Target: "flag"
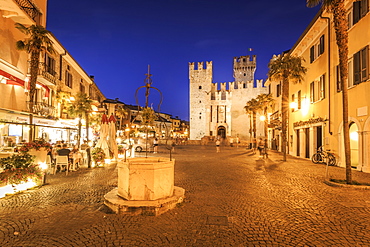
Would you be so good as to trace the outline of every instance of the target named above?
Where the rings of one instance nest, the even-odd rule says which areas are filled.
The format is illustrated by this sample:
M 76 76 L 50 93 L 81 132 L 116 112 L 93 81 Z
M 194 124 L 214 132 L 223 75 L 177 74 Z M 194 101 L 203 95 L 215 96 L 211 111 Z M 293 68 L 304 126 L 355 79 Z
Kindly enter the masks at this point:
M 248 51 L 253 51 L 253 49 L 251 48 L 249 48 Z

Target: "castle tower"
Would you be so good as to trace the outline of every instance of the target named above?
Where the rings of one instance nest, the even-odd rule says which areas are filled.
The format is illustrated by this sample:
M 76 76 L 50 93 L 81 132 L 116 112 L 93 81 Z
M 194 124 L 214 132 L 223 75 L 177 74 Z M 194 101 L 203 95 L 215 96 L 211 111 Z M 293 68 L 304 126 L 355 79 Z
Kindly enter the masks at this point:
M 207 107 L 209 103 L 211 96 L 211 90 L 212 80 L 213 74 L 212 61 L 206 62 L 205 67 L 203 62 L 198 62 L 196 69 L 194 63 L 189 63 L 189 71 L 190 89 L 189 91 L 190 95 L 189 99 L 190 109 L 190 139 L 194 140 L 198 140 L 205 136 L 207 132 L 208 128 L 207 122 L 209 121 L 207 118 Z
M 253 55 L 251 60 L 250 56 L 246 56 L 234 57 L 233 68 L 233 73 L 234 81 L 237 82 L 241 82 L 254 81 L 254 76 L 256 69 L 256 55 Z
M 263 87 L 263 81 L 261 80 L 254 83 L 254 75 L 256 68 L 256 56 L 242 56 L 234 58 L 233 65 L 234 82 L 213 83 L 213 79 L 212 62 L 206 62 L 206 67 L 202 62 L 198 63 L 196 69 L 194 63 L 189 63 L 190 97 L 189 96 L 190 108 L 190 140 L 200 140 L 204 137 L 217 137 L 226 138 L 239 136 L 241 140 L 249 140 L 250 136 L 249 132 L 250 128 L 250 119 L 243 108 L 249 100 L 256 97 L 260 94 L 269 92 L 267 88 Z M 257 137 L 263 134 L 263 123 L 257 121 Z

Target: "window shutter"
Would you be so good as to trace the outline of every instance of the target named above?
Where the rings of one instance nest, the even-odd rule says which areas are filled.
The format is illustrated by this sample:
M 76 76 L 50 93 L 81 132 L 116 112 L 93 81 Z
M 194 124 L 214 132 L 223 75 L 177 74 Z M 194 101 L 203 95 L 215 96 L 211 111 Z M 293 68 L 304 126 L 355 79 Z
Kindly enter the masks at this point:
M 325 75 L 322 75 L 320 78 L 320 99 L 324 99 L 325 97 Z
M 312 63 L 313 62 L 315 57 L 314 56 L 314 52 L 315 54 L 314 49 L 315 48 L 313 45 L 310 49 L 310 63 Z
M 314 82 L 311 82 L 310 85 L 310 100 L 312 104 L 314 101 Z
M 366 46 L 361 52 L 361 82 L 366 81 L 368 79 L 368 75 L 369 75 L 368 71 L 369 63 L 368 65 L 369 59 L 369 46 Z
M 319 53 L 320 51 L 320 55 L 324 53 L 325 47 L 325 41 L 324 36 L 323 34 L 320 38 L 320 49 Z
M 361 82 L 360 77 L 360 52 L 358 52 L 354 54 L 353 61 L 353 69 L 354 81 L 354 85 L 356 85 L 360 83 Z
M 357 23 L 361 17 L 360 18 L 361 13 L 360 11 L 361 3 L 360 1 L 357 1 L 353 2 L 353 24 Z
M 369 0 L 362 0 L 361 3 L 361 11 L 360 15 L 361 13 L 361 18 L 365 16 L 368 12 L 369 6 Z

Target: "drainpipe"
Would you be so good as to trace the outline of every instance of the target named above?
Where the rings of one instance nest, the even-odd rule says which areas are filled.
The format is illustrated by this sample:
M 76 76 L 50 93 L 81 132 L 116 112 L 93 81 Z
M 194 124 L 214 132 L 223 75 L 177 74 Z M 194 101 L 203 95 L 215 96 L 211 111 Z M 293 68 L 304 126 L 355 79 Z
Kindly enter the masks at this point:
M 331 37 L 330 18 L 331 17 L 323 17 L 321 12 L 320 17 L 320 18 L 325 19 L 328 21 L 328 122 L 329 134 L 332 135 L 333 133 L 331 130 L 331 126 L 330 122 L 331 116 L 331 92 L 330 88 L 331 68 L 331 51 L 330 47 Z
M 62 71 L 63 67 L 62 69 L 63 65 L 62 67 L 63 61 L 63 57 L 67 54 L 66 50 L 64 50 L 64 54 L 60 54 L 59 60 L 60 64 L 59 73 L 59 80 L 62 80 L 62 73 L 63 69 Z

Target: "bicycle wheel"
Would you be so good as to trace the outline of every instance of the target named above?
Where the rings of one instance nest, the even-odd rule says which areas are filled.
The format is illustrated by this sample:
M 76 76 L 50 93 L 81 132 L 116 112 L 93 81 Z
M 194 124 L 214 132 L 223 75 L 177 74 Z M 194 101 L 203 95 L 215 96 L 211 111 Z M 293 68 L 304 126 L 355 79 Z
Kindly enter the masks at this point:
M 316 164 L 324 162 L 323 161 L 323 159 L 321 154 L 319 153 L 315 153 L 314 155 L 313 153 L 312 159 L 311 157 L 312 162 Z
M 328 162 L 329 166 L 335 166 L 336 164 L 336 159 L 334 155 L 330 153 L 328 153 Z

